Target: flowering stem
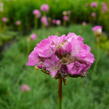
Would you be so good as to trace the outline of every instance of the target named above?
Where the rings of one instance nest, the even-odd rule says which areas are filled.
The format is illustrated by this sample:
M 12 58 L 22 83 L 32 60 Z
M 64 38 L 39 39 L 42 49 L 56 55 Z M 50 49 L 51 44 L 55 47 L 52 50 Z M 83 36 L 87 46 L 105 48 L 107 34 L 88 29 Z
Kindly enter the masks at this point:
M 58 93 L 59 105 L 59 109 L 62 109 L 62 78 L 60 78 L 58 82 Z

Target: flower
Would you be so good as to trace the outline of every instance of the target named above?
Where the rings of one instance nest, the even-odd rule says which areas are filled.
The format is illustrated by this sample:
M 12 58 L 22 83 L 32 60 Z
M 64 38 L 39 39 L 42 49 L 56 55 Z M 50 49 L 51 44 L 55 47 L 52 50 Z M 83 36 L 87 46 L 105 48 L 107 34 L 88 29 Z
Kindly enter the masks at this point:
M 92 2 L 90 5 L 91 7 L 96 8 L 98 6 L 97 2 Z
M 41 5 L 41 9 L 40 7 L 41 11 L 48 12 L 49 11 L 49 7 L 48 4 L 45 4 Z
M 84 41 L 82 37 L 77 35 L 74 33 L 70 33 L 66 35 L 63 35 L 59 37 L 55 35 L 52 35 L 38 43 L 34 49 L 30 54 L 28 58 L 27 66 L 35 66 L 42 70 L 43 72 L 48 74 L 55 78 L 64 78 L 68 76 L 75 77 L 82 77 L 86 75 L 86 73 L 93 63 L 94 61 L 94 55 L 90 52 L 90 48 L 88 45 L 84 44 Z
M 0 2 L 0 12 L 3 12 L 4 10 L 4 3 Z
M 37 35 L 33 33 L 34 34 L 31 34 L 30 38 L 32 39 L 30 40 L 35 40 L 37 37 Z
M 69 19 L 69 16 L 63 16 L 63 20 L 66 21 L 70 20 Z
M 92 17 L 96 17 L 96 13 L 94 12 L 92 12 L 91 15 Z
M 18 26 L 21 25 L 21 21 L 19 20 L 14 23 Z
M 33 11 L 33 15 L 34 14 L 36 18 L 39 18 L 41 15 L 40 11 L 36 9 Z
M 82 23 L 83 26 L 86 26 L 87 24 L 84 20 Z
M 57 19 L 55 22 L 56 25 L 60 25 L 61 24 L 61 20 Z
M 107 12 L 109 10 L 107 5 L 104 1 L 102 4 L 102 12 Z
M 53 24 L 56 24 L 56 20 L 54 18 L 52 21 Z
M 102 33 L 102 26 L 97 25 L 99 26 L 94 26 L 92 29 L 93 32 L 97 35 L 103 34 Z
M 57 19 L 53 19 L 52 22 L 52 23 L 56 25 L 60 25 L 61 24 L 61 20 Z
M 43 25 L 48 26 L 48 20 L 46 16 L 42 16 L 41 19 L 42 24 L 45 24 Z
M 20 88 L 20 89 L 22 92 L 26 92 L 31 90 L 29 86 L 26 84 L 22 84 Z
M 8 18 L 4 17 L 3 16 L 2 20 L 5 24 L 8 20 Z

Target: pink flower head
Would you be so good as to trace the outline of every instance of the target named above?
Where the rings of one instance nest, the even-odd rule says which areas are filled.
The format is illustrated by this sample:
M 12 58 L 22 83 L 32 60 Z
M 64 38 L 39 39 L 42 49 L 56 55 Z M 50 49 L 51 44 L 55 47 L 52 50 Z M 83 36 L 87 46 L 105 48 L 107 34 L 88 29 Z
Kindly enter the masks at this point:
M 97 2 L 92 2 L 90 5 L 91 7 L 96 8 L 98 6 Z
M 14 23 L 18 26 L 21 25 L 21 21 L 19 20 Z
M 4 17 L 3 16 L 2 20 L 5 24 L 8 20 L 8 18 Z
M 33 35 L 32 33 L 30 38 L 32 39 L 30 40 L 35 40 L 37 37 L 37 35 L 33 33 Z
M 94 55 L 90 52 L 90 48 L 88 45 L 84 44 L 84 42 L 83 38 L 79 36 L 74 33 L 70 33 L 66 35 L 63 35 L 59 37 L 55 35 L 50 36 L 47 38 L 43 40 L 39 43 L 38 43 L 34 49 L 30 54 L 28 58 L 27 66 L 36 66 L 43 71 L 48 74 L 52 76 L 52 77 L 59 78 L 63 78 L 67 76 L 74 76 L 72 77 L 85 76 L 86 74 L 86 73 L 91 66 L 94 61 Z
M 107 12 L 109 10 L 107 4 L 106 3 L 102 3 L 102 12 Z
M 94 26 L 92 29 L 93 32 L 97 35 L 101 34 L 102 32 L 102 26 Z
M 25 84 L 21 85 L 20 89 L 22 92 L 26 92 L 31 90 L 29 86 Z
M 84 20 L 82 23 L 83 26 L 86 26 L 87 24 Z
M 46 16 L 42 16 L 41 19 L 42 24 L 45 24 L 43 25 L 48 26 L 48 20 Z
M 34 14 L 36 18 L 39 18 L 41 15 L 40 11 L 36 9 L 36 10 L 33 11 L 33 15 Z
M 55 24 L 56 22 L 56 25 L 60 25 L 61 24 L 61 20 L 57 19 L 59 20 L 56 20 Z
M 94 12 L 92 12 L 91 15 L 92 17 L 96 17 L 96 13 Z
M 53 24 L 56 24 L 56 20 L 54 18 L 52 21 Z
M 69 16 L 63 16 L 63 20 L 65 21 L 69 21 Z
M 49 7 L 48 4 L 45 4 L 41 5 L 41 9 L 40 7 L 41 11 L 48 12 L 49 11 Z

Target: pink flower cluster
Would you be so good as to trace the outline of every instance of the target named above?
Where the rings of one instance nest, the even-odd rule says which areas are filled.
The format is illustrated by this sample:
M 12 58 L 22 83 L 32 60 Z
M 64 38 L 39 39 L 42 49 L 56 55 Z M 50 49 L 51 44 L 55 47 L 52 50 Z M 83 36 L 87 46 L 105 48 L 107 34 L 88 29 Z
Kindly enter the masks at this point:
M 48 4 L 43 4 L 44 5 L 41 5 L 40 9 L 42 10 L 40 11 L 48 12 L 49 11 L 49 7 Z
M 102 32 L 102 26 L 97 25 L 99 26 L 94 26 L 92 29 L 93 32 L 97 35 L 101 34 Z
M 41 15 L 40 11 L 36 9 L 36 10 L 33 11 L 33 15 L 34 14 L 36 18 L 39 18 Z
M 55 35 L 50 36 L 47 38 L 43 40 L 39 43 L 36 46 L 32 52 L 30 53 L 27 64 L 29 66 L 36 66 L 40 69 L 41 69 L 46 73 L 52 76 L 52 77 L 59 78 L 63 78 L 67 76 L 77 77 L 80 76 L 85 76 L 87 71 L 91 66 L 94 61 L 94 55 L 90 52 L 90 48 L 88 45 L 84 44 L 84 41 L 82 37 L 78 36 L 74 33 L 70 33 L 66 35 L 63 35 L 59 37 Z

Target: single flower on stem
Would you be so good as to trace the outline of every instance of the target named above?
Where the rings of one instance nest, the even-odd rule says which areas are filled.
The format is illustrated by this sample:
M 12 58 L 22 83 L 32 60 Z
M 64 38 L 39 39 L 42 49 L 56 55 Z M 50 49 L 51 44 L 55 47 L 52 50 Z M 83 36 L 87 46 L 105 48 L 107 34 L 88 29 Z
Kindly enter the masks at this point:
M 3 17 L 2 20 L 3 23 L 7 23 L 8 22 L 8 18 L 7 17 Z
M 101 35 L 102 33 L 102 26 L 98 25 L 96 27 L 95 25 L 92 29 L 92 31 L 93 31 L 95 35 Z
M 109 10 L 108 6 L 104 1 L 102 4 L 102 12 L 104 13 L 108 11 Z
M 64 25 L 66 25 L 66 24 L 69 20 L 69 16 L 63 16 Z
M 43 27 L 47 27 L 48 25 L 48 21 L 47 16 L 42 16 L 41 18 L 41 22 Z
M 59 26 L 61 25 L 61 20 L 57 19 L 55 22 L 56 25 Z
M 92 30 L 94 33 L 95 34 L 97 43 L 101 42 L 100 41 L 100 38 L 102 34 L 102 26 L 98 25 L 96 27 L 95 25 L 92 29 Z
M 93 2 L 89 5 L 93 8 L 97 8 L 98 4 L 97 2 Z
M 94 56 L 91 52 L 91 48 L 87 45 L 84 43 L 84 39 L 80 36 L 79 36 L 74 33 L 70 33 L 66 35 L 63 35 L 59 37 L 55 35 L 52 35 L 38 43 L 34 49 L 30 54 L 28 58 L 27 66 L 35 66 L 40 69 L 45 73 L 49 75 L 53 78 L 55 78 L 59 80 L 58 89 L 59 105 L 59 109 L 62 109 L 62 86 L 63 80 L 65 83 L 66 78 L 69 77 L 74 77 L 72 78 L 79 77 L 83 77 L 87 75 L 87 73 L 86 73 L 93 63 L 95 59 L 94 60 Z
M 24 84 L 23 83 L 20 87 L 20 90 L 23 92 L 27 92 L 31 90 L 32 89 L 28 86 L 30 85 Z
M 15 23 L 15 24 L 17 27 L 19 32 L 23 31 L 22 30 L 22 24 L 21 26 L 22 22 L 19 20 L 18 19 Z
M 20 26 L 21 25 L 21 21 L 19 20 L 18 20 L 15 22 L 16 26 Z
M 33 10 L 34 17 L 34 21 L 35 27 L 36 29 L 38 26 L 38 18 L 42 17 L 41 16 L 41 14 L 39 10 L 35 9 L 36 10 Z
M 8 19 L 7 17 L 4 17 L 1 19 L 3 23 L 2 22 L 3 28 L 3 30 L 6 30 L 7 29 L 7 25 Z
M 33 11 L 34 16 L 37 18 L 39 18 L 41 15 L 40 11 L 36 9 Z
M 83 21 L 82 24 L 84 26 L 88 25 L 87 24 L 87 22 Z
M 93 18 L 96 18 L 96 13 L 94 12 L 92 12 L 91 15 Z
M 49 7 L 48 4 L 43 4 L 42 6 L 41 4 L 40 10 L 44 12 L 48 12 L 49 11 Z
M 37 36 L 35 33 L 32 33 L 30 37 L 31 40 L 36 40 Z

